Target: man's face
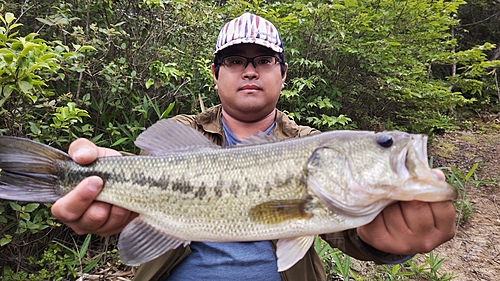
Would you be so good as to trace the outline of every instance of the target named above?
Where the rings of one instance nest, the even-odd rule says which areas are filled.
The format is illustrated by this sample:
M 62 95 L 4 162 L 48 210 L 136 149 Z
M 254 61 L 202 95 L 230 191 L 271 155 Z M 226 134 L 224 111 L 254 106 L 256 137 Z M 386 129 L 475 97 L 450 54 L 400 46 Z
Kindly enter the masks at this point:
M 272 112 L 275 108 L 286 77 L 286 73 L 282 76 L 279 62 L 271 67 L 258 67 L 256 69 L 252 63 L 248 63 L 247 67 L 242 70 L 234 70 L 221 65 L 219 69 L 218 79 L 214 75 L 214 65 L 212 65 L 212 73 L 221 102 L 225 112 L 229 114 L 234 118 L 247 122 L 257 121 L 263 118 Z M 256 44 L 240 44 L 222 50 L 219 57 L 223 59 L 227 57 L 236 55 L 248 58 L 264 55 L 272 55 L 277 57 L 279 55 L 270 49 Z M 260 63 L 255 60 L 255 64 Z

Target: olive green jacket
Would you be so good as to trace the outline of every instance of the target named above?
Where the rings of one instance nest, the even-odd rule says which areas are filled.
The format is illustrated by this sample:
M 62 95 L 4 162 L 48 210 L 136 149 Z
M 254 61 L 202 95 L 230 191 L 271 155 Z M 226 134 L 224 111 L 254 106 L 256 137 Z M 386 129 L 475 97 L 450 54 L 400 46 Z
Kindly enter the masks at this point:
M 362 260 L 371 260 L 377 263 L 384 263 L 381 261 L 397 261 L 402 259 L 406 256 L 388 254 L 380 252 L 366 244 L 360 240 L 355 229 L 340 232 L 321 235 L 321 237 L 333 247 L 337 248 L 352 257 Z M 134 281 L 162 281 L 166 279 L 173 268 L 185 258 L 191 251 L 188 245 L 187 247 L 182 247 L 169 251 L 156 259 L 141 265 L 135 275 Z M 173 118 L 203 133 L 208 139 L 221 146 L 225 146 L 225 137 L 223 132 L 221 106 L 217 105 L 198 115 L 178 115 Z M 306 280 L 317 281 L 326 281 L 326 274 L 321 261 L 312 246 L 304 257 L 291 268 L 281 273 L 282 280 L 287 281 L 302 281 Z M 319 131 L 310 127 L 297 125 L 294 121 L 290 120 L 287 115 L 277 110 L 276 119 L 276 124 L 272 132 L 275 137 L 280 140 L 304 136 L 319 133 Z M 270 241 L 275 250 L 277 241 Z

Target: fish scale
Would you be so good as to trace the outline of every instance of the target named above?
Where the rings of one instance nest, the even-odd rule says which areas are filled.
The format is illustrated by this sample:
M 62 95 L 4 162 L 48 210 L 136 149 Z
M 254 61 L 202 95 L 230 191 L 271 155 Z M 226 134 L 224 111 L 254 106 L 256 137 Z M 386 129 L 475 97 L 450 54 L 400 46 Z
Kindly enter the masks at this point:
M 386 205 L 399 200 L 418 200 L 430 202 L 455 199 L 457 195 L 456 189 L 438 178 L 427 165 L 426 136 L 398 132 L 336 131 L 283 141 L 275 141 L 269 136 L 254 136 L 242 145 L 229 148 L 218 147 L 197 131 L 173 120 L 161 120 L 139 135 L 135 144 L 150 156 L 107 157 L 98 159 L 90 165 L 77 165 L 65 152 L 25 139 L 0 136 L 0 198 L 9 200 L 53 202 L 71 190 L 84 178 L 91 175 L 101 176 L 106 184 L 96 199 L 131 210 L 139 214 L 121 233 L 118 245 L 120 256 L 125 263 L 134 265 L 149 261 L 169 250 L 187 244 L 191 241 L 252 241 L 278 239 L 277 249 L 278 267 L 282 272 L 301 259 L 313 243 L 315 235 L 334 232 L 357 227 L 369 223 Z

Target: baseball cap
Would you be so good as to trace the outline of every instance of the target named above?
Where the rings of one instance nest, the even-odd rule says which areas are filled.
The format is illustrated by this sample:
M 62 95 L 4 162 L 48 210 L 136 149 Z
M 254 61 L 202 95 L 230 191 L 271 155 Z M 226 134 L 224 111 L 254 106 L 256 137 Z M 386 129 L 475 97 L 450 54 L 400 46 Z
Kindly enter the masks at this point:
M 230 46 L 246 43 L 254 43 L 269 48 L 278 53 L 282 53 L 284 49 L 283 41 L 276 27 L 269 21 L 259 16 L 249 13 L 246 13 L 232 20 L 224 25 L 220 32 L 217 40 L 214 54 L 216 54 L 220 51 Z

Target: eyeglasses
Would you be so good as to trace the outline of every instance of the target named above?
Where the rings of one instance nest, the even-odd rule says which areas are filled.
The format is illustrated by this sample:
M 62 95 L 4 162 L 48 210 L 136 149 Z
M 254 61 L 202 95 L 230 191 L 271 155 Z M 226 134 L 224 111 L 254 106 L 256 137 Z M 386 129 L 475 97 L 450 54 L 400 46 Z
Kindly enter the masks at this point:
M 233 71 L 243 71 L 251 62 L 255 69 L 264 70 L 269 70 L 273 68 L 277 64 L 283 62 L 280 58 L 270 55 L 261 55 L 263 56 L 258 56 L 250 58 L 245 57 L 241 56 L 229 56 L 224 58 L 219 61 L 219 65 L 220 64 L 224 65 L 226 69 Z

